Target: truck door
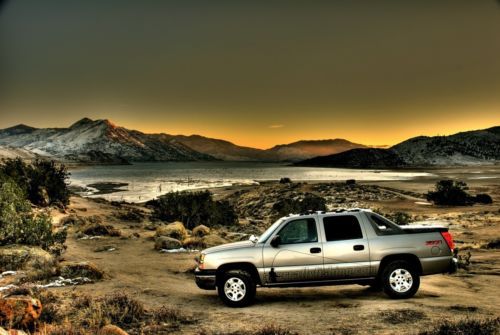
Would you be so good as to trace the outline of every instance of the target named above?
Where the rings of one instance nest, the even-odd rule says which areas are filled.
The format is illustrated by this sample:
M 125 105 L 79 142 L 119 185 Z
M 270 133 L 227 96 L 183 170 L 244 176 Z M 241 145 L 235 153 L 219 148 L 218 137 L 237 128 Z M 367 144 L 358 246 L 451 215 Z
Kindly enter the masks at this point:
M 323 245 L 324 267 L 325 279 L 343 279 L 369 277 L 370 273 L 370 260 L 369 247 L 367 237 L 356 215 L 352 214 L 339 214 L 335 215 L 327 216 L 322 217 L 322 227 L 325 238 Z
M 285 223 L 270 239 L 263 248 L 263 257 L 266 276 L 266 282 L 269 284 L 277 283 L 296 282 L 315 280 L 321 278 L 323 267 L 323 260 L 322 243 L 320 242 L 318 225 L 315 217 L 301 218 L 293 219 Z M 272 240 L 275 240 L 275 245 L 270 244 Z

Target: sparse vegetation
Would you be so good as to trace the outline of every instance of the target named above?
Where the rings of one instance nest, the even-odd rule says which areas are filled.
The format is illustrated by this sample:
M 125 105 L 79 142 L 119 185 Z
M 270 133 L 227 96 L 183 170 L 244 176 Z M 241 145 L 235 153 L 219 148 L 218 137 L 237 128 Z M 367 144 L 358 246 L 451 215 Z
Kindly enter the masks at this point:
M 288 177 L 282 177 L 281 179 L 280 177 L 279 183 L 282 184 L 287 184 L 292 183 L 292 180 Z
M 381 318 L 387 323 L 393 324 L 410 323 L 414 322 L 419 321 L 427 317 L 423 312 L 417 310 L 409 309 L 401 309 L 395 310 L 384 311 L 380 313 Z
M 236 214 L 232 206 L 226 201 L 219 201 L 213 200 L 212 194 L 208 191 L 202 191 L 200 192 L 180 192 L 168 193 L 164 195 L 157 200 L 147 203 L 153 207 L 153 216 L 161 220 L 169 222 L 176 221 L 180 221 L 184 223 L 187 229 L 191 229 L 198 225 L 203 224 L 209 227 L 220 225 L 232 225 L 236 222 L 237 218 Z
M 493 202 L 493 201 L 490 195 L 486 194 L 477 194 L 475 197 L 475 201 L 476 203 L 487 204 L 492 204 Z
M 292 213 L 298 214 L 299 213 L 304 213 L 308 211 L 327 211 L 326 200 L 322 197 L 319 196 L 312 193 L 306 193 L 303 197 L 295 199 L 287 198 L 279 200 L 273 205 L 273 209 L 277 214 L 277 218 Z
M 468 335 L 494 335 L 500 333 L 500 318 L 479 320 L 480 319 L 470 319 L 466 318 L 468 319 L 461 320 L 457 322 L 446 320 L 441 323 L 437 325 L 432 329 L 428 331 L 421 332 L 420 335 L 455 335 L 459 334 Z

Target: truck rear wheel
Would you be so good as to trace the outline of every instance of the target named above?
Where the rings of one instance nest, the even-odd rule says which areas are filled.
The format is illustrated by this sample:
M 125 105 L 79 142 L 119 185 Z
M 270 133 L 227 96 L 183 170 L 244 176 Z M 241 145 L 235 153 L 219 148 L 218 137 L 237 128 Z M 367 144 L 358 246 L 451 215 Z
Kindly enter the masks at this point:
M 420 278 L 418 272 L 412 264 L 406 261 L 398 260 L 399 261 L 394 261 L 388 264 L 385 268 L 382 275 L 382 283 L 384 292 L 390 297 L 396 299 L 403 299 L 412 297 L 418 290 L 420 283 Z
M 220 278 L 217 279 L 217 285 L 218 295 L 225 304 L 230 307 L 244 307 L 253 303 L 256 292 L 256 284 L 249 272 L 242 270 L 230 270 L 223 273 Z

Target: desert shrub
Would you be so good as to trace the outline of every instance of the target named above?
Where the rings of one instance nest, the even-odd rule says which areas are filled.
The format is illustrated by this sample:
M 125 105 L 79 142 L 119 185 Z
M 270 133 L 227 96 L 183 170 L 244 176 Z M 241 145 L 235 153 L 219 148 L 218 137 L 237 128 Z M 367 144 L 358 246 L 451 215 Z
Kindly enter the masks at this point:
M 17 184 L 28 199 L 34 204 L 39 205 L 46 205 L 58 203 L 65 205 L 69 204 L 69 199 L 70 193 L 66 182 L 69 176 L 69 173 L 64 165 L 57 165 L 54 161 L 38 160 L 30 164 L 24 162 L 19 158 L 14 159 L 4 159 L 0 165 L 0 172 L 11 179 Z
M 138 223 L 142 222 L 145 218 L 145 213 L 138 209 L 132 208 L 125 211 L 121 211 L 116 213 L 116 217 L 124 221 L 134 222 L 138 222 Z
M 397 212 L 395 213 L 389 217 L 392 221 L 399 225 L 408 225 L 411 219 L 411 215 L 405 212 Z
M 282 177 L 281 179 L 280 177 L 279 183 L 281 184 L 285 184 L 292 183 L 292 180 L 288 177 Z
M 438 205 L 453 205 L 458 206 L 471 205 L 473 202 L 473 198 L 470 194 L 466 192 L 468 188 L 466 183 L 461 181 L 445 180 L 441 180 L 435 184 L 435 191 L 429 191 L 426 195 L 427 200 L 433 202 Z
M 66 238 L 66 231 L 53 232 L 52 227 L 51 217 L 44 213 L 34 214 L 31 208 L 31 204 L 24 198 L 24 194 L 20 187 L 10 180 L 0 181 L 0 245 L 17 244 L 34 245 L 42 247 L 44 249 L 49 250 L 54 244 L 63 244 Z
M 347 179 L 345 183 L 347 185 L 352 186 L 350 185 L 354 185 L 356 184 L 356 180 L 354 179 Z
M 293 199 L 287 198 L 277 201 L 273 206 L 273 210 L 276 212 L 278 217 L 290 214 L 291 213 L 304 213 L 308 211 L 327 211 L 326 202 L 324 198 L 311 193 L 307 193 L 304 197 L 297 199 Z
M 99 328 L 107 324 L 113 324 L 123 328 L 139 322 L 145 318 L 146 313 L 142 303 L 122 293 L 107 295 L 101 298 L 95 299 L 83 296 L 76 301 L 74 307 L 77 314 L 76 318 L 82 326 L 94 329 Z
M 492 335 L 500 333 L 500 318 L 496 318 L 494 319 L 486 319 L 482 320 L 472 319 L 467 319 L 461 320 L 457 322 L 446 320 L 441 323 L 437 325 L 432 329 L 428 331 L 421 332 L 420 335 L 453 335 L 457 334 L 480 335 Z
M 231 225 L 236 222 L 237 217 L 233 207 L 226 201 L 217 201 L 213 200 L 212 195 L 209 191 L 203 191 L 199 192 L 180 192 L 168 193 L 164 195 L 157 200 L 149 202 L 148 205 L 153 206 L 153 216 L 161 220 L 169 222 L 176 221 L 182 221 L 189 230 L 198 225 L 203 224 L 209 227 L 219 225 Z
M 474 199 L 476 203 L 487 204 L 492 204 L 493 202 L 493 201 L 490 195 L 486 194 L 477 194 Z

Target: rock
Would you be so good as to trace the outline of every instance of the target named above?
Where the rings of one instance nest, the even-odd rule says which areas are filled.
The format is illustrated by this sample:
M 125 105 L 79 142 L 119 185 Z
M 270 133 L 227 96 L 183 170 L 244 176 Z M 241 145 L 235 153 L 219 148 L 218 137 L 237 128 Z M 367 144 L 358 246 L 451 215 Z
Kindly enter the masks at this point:
M 25 246 L 19 245 L 11 245 L 0 247 L 0 272 L 9 271 L 25 270 L 31 279 L 41 279 L 53 276 L 56 272 L 57 259 L 52 254 L 38 247 Z
M 187 232 L 182 222 L 178 222 L 171 223 L 167 225 L 161 226 L 156 229 L 156 235 L 159 236 L 167 236 L 176 239 L 181 240 L 187 237 Z
M 88 262 L 64 262 L 60 264 L 60 269 L 59 271 L 61 276 L 67 279 L 72 279 L 80 277 L 85 277 L 91 279 L 98 280 L 104 278 L 104 272 L 98 268 L 95 264 Z
M 32 328 L 36 320 L 40 317 L 42 310 L 42 303 L 37 299 L 32 298 L 28 296 L 8 296 L 10 297 L 0 299 L 0 324 L 8 324 L 10 328 L 14 328 L 18 327 L 25 328 Z
M 210 232 L 210 228 L 204 225 L 199 225 L 195 227 L 192 232 L 193 235 L 198 237 L 202 237 L 209 234 Z
M 200 237 L 192 236 L 194 237 L 188 237 L 182 241 L 182 244 L 184 248 L 189 249 L 202 249 L 206 247 L 204 243 L 202 241 Z
M 89 226 L 85 228 L 82 232 L 87 235 L 94 236 L 109 236 L 116 237 L 121 236 L 121 232 L 117 229 L 110 225 L 104 225 L 97 223 Z
M 120 328 L 114 325 L 107 325 L 103 327 L 102 327 L 98 333 L 98 335 L 127 335 L 129 334 Z
M 158 236 L 155 240 L 155 247 L 153 247 L 157 250 L 166 249 L 178 249 L 182 247 L 182 245 L 180 241 L 176 239 L 166 236 Z
M 226 243 L 227 243 L 227 241 L 221 237 L 215 234 L 205 235 L 201 240 L 202 242 L 206 247 L 211 247 Z

